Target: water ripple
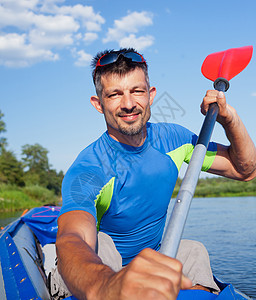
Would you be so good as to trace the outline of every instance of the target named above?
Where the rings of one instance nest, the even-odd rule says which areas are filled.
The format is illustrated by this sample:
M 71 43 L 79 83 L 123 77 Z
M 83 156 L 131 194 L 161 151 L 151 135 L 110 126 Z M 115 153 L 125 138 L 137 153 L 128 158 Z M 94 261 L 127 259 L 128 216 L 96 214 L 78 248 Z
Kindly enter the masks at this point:
M 209 252 L 212 268 L 215 275 L 225 281 L 232 283 L 235 287 L 249 296 L 256 299 L 256 215 L 256 197 L 239 198 L 205 198 L 207 199 L 197 198 L 193 199 L 183 237 L 200 241 L 205 245 Z

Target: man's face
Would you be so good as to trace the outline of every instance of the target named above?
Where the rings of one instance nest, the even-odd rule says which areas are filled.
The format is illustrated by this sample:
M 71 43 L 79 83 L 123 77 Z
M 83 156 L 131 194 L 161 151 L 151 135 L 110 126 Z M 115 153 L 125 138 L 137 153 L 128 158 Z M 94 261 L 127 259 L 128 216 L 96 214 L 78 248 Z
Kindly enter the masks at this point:
M 116 74 L 111 74 L 103 76 L 101 80 L 102 80 L 103 91 L 102 92 L 101 107 L 104 114 L 108 129 L 109 134 L 117 140 L 121 141 L 127 136 L 134 136 L 140 134 L 145 126 L 150 117 L 150 106 L 153 102 L 154 97 L 156 92 L 154 87 L 149 89 L 147 85 L 144 73 L 141 69 L 136 69 L 121 77 Z

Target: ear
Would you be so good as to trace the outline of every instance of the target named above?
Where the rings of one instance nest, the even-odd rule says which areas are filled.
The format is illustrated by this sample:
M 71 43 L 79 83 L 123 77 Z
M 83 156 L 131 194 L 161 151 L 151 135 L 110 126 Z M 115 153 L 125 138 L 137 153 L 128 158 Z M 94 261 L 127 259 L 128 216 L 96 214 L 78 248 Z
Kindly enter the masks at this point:
M 154 99 L 156 95 L 156 88 L 154 87 L 150 87 L 149 91 L 150 101 L 150 107 L 153 103 Z
M 91 104 L 95 107 L 97 111 L 103 114 L 103 110 L 102 107 L 101 102 L 98 96 L 92 96 L 90 99 Z

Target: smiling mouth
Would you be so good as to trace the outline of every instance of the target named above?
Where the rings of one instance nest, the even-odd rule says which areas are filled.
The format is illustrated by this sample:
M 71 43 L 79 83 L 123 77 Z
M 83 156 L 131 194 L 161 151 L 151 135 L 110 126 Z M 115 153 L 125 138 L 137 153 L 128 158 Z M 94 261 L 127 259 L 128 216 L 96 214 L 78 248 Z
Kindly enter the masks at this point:
M 120 114 L 119 116 L 122 120 L 126 121 L 130 122 L 128 121 L 133 121 L 137 120 L 138 116 L 139 116 L 140 112 L 136 112 L 138 113 L 126 114 Z

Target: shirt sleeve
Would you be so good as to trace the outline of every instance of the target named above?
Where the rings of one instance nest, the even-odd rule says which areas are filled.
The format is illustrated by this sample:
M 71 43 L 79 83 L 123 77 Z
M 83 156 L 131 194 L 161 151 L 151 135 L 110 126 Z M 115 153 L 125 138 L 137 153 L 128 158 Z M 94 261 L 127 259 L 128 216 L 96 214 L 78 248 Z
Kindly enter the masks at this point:
M 171 150 L 166 153 L 173 159 L 178 169 L 179 171 L 183 162 L 189 163 L 198 138 L 198 136 L 194 133 L 182 126 L 174 124 L 169 124 L 169 138 L 168 136 L 169 144 L 169 149 Z M 208 171 L 211 166 L 215 158 L 217 151 L 217 144 L 214 142 L 210 142 L 208 147 L 204 161 L 202 167 L 202 171 Z
M 100 168 L 94 167 L 83 166 L 81 163 L 77 165 L 73 166 L 69 169 L 64 178 L 62 185 L 62 205 L 60 215 L 70 211 L 78 210 L 82 210 L 87 212 L 93 215 L 97 221 L 96 212 L 96 203 L 97 197 L 104 184 L 100 172 L 101 172 Z

